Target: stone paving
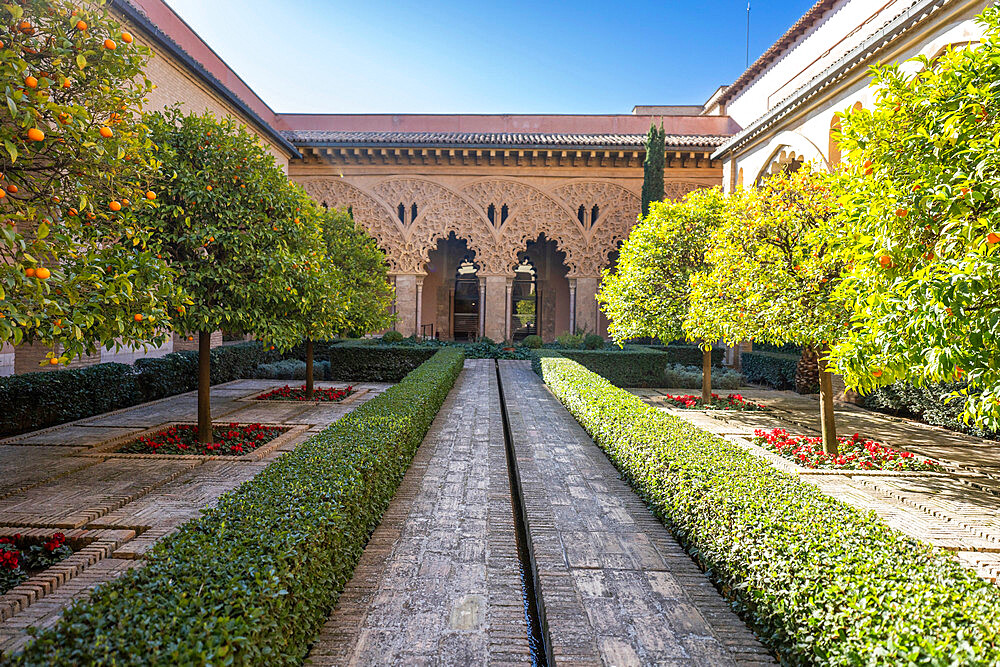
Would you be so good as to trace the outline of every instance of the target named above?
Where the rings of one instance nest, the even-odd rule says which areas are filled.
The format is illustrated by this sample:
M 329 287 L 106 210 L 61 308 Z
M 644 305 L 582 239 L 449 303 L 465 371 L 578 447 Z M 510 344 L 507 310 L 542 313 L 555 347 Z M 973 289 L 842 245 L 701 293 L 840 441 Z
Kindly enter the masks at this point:
M 500 367 L 532 553 L 536 569 L 551 662 L 579 665 L 677 664 L 686 665 L 775 664 L 771 657 L 667 530 L 632 491 L 599 448 L 531 370 L 528 361 L 500 361 Z
M 353 576 L 311 650 L 306 663 L 317 665 L 425 664 L 460 665 L 498 665 L 530 662 L 519 570 L 495 366 L 490 360 L 469 360 L 429 430 L 384 517 L 369 542 Z
M 87 545 L 67 560 L 0 596 L 0 653 L 16 652 L 28 639 L 25 627 L 45 628 L 55 623 L 65 607 L 94 587 L 142 564 L 142 557 L 159 540 L 215 502 L 219 496 L 257 475 L 268 463 L 387 388 L 389 384 L 367 383 L 356 385 L 362 392 L 341 404 L 329 405 L 262 403 L 247 399 L 287 382 L 270 380 L 242 380 L 212 387 L 212 414 L 215 422 L 261 422 L 303 426 L 300 430 L 257 462 L 251 458 L 210 460 L 206 457 L 168 458 L 137 458 L 106 451 L 100 444 L 170 422 L 195 421 L 197 405 L 194 392 L 0 440 L 0 535 L 63 532 Z M 343 386 L 343 383 L 317 383 L 317 386 Z
M 839 434 L 857 433 L 895 447 L 933 458 L 946 466 L 946 473 L 879 474 L 856 471 L 829 474 L 800 468 L 782 460 L 774 460 L 777 466 L 796 474 L 831 495 L 861 509 L 875 511 L 890 525 L 911 536 L 949 551 L 980 576 L 995 583 L 1000 579 L 1000 443 L 975 438 L 941 428 L 870 412 L 849 404 L 837 404 L 835 410 Z M 741 389 L 738 393 L 769 408 L 767 413 L 681 410 L 664 405 L 663 394 L 689 394 L 690 390 L 636 389 L 631 391 L 653 406 L 679 416 L 697 426 L 725 437 L 759 455 L 768 456 L 748 441 L 755 428 L 785 428 L 792 434 L 820 435 L 818 402 L 815 397 L 803 396 L 787 391 Z

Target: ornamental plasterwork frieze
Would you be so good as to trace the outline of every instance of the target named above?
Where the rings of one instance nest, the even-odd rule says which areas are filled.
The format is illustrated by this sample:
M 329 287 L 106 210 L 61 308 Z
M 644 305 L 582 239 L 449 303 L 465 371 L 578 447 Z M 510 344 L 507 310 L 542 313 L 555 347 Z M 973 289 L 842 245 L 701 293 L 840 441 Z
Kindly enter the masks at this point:
M 458 191 L 434 180 L 409 177 L 389 177 L 364 190 L 340 178 L 307 177 L 300 179 L 307 192 L 318 201 L 336 207 L 351 206 L 356 220 L 371 232 L 385 252 L 394 273 L 424 273 L 429 254 L 441 239 L 453 232 L 466 240 L 483 275 L 511 275 L 517 263 L 517 254 L 543 233 L 565 254 L 569 277 L 597 276 L 608 263 L 608 256 L 627 235 L 635 221 L 640 202 L 637 194 L 615 183 L 591 180 L 575 180 L 561 185 L 548 192 L 513 179 L 483 179 L 467 184 Z M 585 225 L 580 222 L 579 207 L 586 210 Z M 701 186 L 684 183 L 684 192 Z

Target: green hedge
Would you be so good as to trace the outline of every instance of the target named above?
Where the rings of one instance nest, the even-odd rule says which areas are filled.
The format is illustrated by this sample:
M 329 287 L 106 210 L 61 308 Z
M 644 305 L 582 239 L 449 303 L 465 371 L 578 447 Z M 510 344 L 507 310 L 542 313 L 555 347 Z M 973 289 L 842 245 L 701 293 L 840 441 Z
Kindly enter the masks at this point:
M 796 372 L 797 367 L 800 356 L 766 352 L 741 352 L 741 369 L 746 382 L 765 385 L 778 389 L 794 389 Z
M 218 505 L 159 543 L 151 552 L 147 565 L 97 589 L 89 599 L 74 604 L 53 628 L 42 633 L 14 662 L 27 665 L 131 664 L 240 664 L 299 665 L 349 577 L 368 539 L 385 510 L 422 439 L 463 366 L 462 352 L 447 350 L 439 352 L 397 384 L 269 465 L 256 477 L 220 498 Z
M 898 382 L 878 389 L 862 399 L 862 407 L 896 416 L 920 420 L 926 423 L 984 438 L 1000 439 L 1000 433 L 986 430 L 973 423 L 967 423 L 961 418 L 966 400 L 960 396 L 945 402 L 945 397 L 955 392 L 960 392 L 968 386 L 966 382 L 937 383 L 921 387 L 902 382 Z
M 440 348 L 426 346 L 400 345 L 374 345 L 347 343 L 329 348 L 330 378 L 334 380 L 362 382 L 399 382 L 410 372 L 433 356 Z
M 0 437 L 38 429 L 84 418 L 197 389 L 197 352 L 179 352 L 156 358 L 140 359 L 133 365 L 105 363 L 83 368 L 31 373 L 0 378 Z M 264 349 L 260 343 L 253 342 L 219 347 L 212 350 L 212 383 L 216 384 L 251 376 L 258 365 L 276 358 L 275 354 Z
M 663 386 L 665 370 L 668 362 L 668 355 L 662 351 L 629 347 L 621 350 L 596 350 L 562 349 L 557 352 L 561 355 L 575 361 L 620 387 L 656 387 Z
M 666 356 L 666 363 L 673 364 L 678 364 L 688 366 L 702 366 L 702 351 L 700 347 L 695 345 L 689 345 L 671 344 L 669 345 L 656 345 L 640 346 L 643 348 L 663 352 Z M 717 367 L 722 366 L 724 361 L 724 350 L 720 349 L 712 349 L 712 366 Z M 630 348 L 639 346 L 627 346 Z
M 1000 665 L 1000 594 L 993 585 L 976 577 L 945 553 L 893 530 L 872 513 L 864 513 L 823 494 L 818 488 L 776 469 L 736 445 L 644 404 L 641 400 L 566 358 L 541 358 L 543 378 L 636 489 L 730 598 L 741 615 L 778 654 L 783 664 L 818 665 L 904 664 L 909 665 Z

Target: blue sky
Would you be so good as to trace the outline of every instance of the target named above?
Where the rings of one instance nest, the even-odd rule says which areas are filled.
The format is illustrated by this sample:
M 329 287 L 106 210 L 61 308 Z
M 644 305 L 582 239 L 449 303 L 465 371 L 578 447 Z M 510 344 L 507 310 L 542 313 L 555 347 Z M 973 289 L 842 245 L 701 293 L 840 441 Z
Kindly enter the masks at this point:
M 481 2 L 353 0 L 166 0 L 267 103 L 280 112 L 378 113 L 630 113 L 634 104 L 700 104 L 720 85 L 728 84 L 743 71 L 746 57 L 746 0 L 680 0 L 599 2 L 590 0 L 572 2 L 534 1 Z M 751 63 L 813 4 L 814 0 L 753 0 L 750 37 Z

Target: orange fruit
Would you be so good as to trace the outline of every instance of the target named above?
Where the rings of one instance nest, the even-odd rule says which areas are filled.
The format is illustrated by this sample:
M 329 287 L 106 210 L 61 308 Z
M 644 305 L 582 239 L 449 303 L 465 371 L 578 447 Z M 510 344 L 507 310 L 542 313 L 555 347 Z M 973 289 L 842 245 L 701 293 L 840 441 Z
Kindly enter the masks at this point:
M 44 280 L 48 279 L 51 275 L 50 270 L 44 267 L 41 267 L 36 270 L 35 274 L 38 279 Z
M 38 85 L 38 81 L 36 77 L 28 75 L 25 79 L 25 85 L 30 88 L 35 89 Z
M 61 327 L 62 323 L 61 317 L 60 319 L 55 319 L 54 325 L 57 327 Z
M 85 31 L 88 27 L 87 23 L 82 20 L 79 20 L 76 24 L 76 29 L 80 31 Z
M 127 32 L 122 32 L 121 35 L 121 39 L 124 43 L 129 44 L 133 43 L 133 38 L 131 34 Z
M 870 160 L 865 160 L 862 165 L 863 170 L 866 175 L 871 175 L 873 172 L 872 164 Z
M 152 191 L 148 191 L 144 194 L 148 201 L 149 200 L 155 200 L 156 198 L 156 194 Z
M 134 321 L 139 322 L 143 321 L 143 315 L 139 313 L 138 313 L 134 315 Z
M 127 199 L 123 199 L 122 202 L 123 206 L 130 206 L 130 201 Z
M 27 277 L 34 277 L 36 274 L 36 269 L 34 268 L 29 268 L 25 270 L 25 273 Z
M 59 359 L 57 358 L 50 358 L 49 360 L 49 364 L 54 365 L 58 364 L 59 363 Z
M 75 216 L 79 213 L 78 212 L 75 208 L 70 208 L 68 211 L 68 215 L 71 216 Z
M 17 186 L 13 184 L 9 184 L 8 191 L 12 194 L 16 194 L 19 190 Z
M 891 257 L 887 255 L 884 255 L 879 258 L 879 263 L 882 267 L 887 268 L 891 267 L 893 263 Z
M 1000 235 L 992 231 L 987 237 L 988 243 L 992 245 L 1000 243 Z
M 872 376 L 876 378 L 880 377 L 883 373 L 883 371 L 879 369 L 877 369 L 872 372 Z
M 71 122 L 72 118 L 70 114 L 64 112 L 60 112 L 57 117 L 60 124 L 67 124 Z
M 113 136 L 113 132 L 111 128 L 106 126 L 102 126 L 99 131 L 100 135 L 105 138 L 109 138 Z
M 69 78 L 64 78 L 62 83 L 62 87 L 64 88 L 68 88 L 71 86 L 71 82 Z
M 120 211 L 122 207 L 120 203 L 117 201 L 110 201 L 109 206 L 110 210 L 115 211 L 115 212 Z
M 5 196 L 6 198 L 6 192 L 2 189 L 0 189 L 0 199 L 3 199 Z
M 212 186 L 210 185 L 209 184 L 206 188 L 207 191 L 212 191 Z
M 900 208 L 896 210 L 896 215 L 899 217 L 904 217 L 908 214 L 908 210 L 904 208 Z
M 39 142 L 43 141 L 45 137 L 44 133 L 40 130 L 36 128 L 30 128 L 27 133 L 27 138 L 32 141 Z
M 107 38 L 104 42 L 104 48 L 108 50 L 114 50 L 117 48 L 117 44 L 112 40 Z

